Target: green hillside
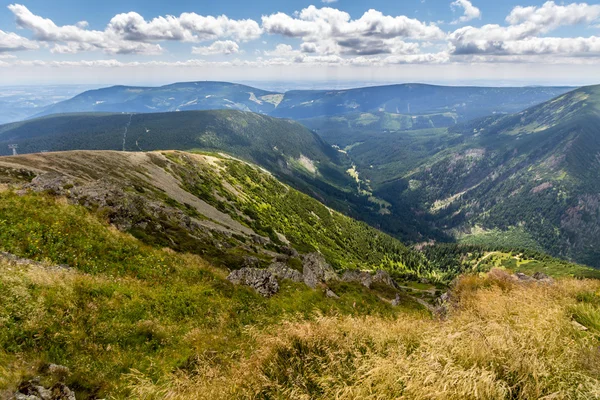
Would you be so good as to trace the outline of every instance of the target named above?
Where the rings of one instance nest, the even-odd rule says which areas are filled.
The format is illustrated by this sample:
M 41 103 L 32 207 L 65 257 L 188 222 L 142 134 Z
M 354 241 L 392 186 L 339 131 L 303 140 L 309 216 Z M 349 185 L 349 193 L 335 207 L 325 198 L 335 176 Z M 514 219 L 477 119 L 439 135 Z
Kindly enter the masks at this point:
M 437 138 L 439 144 L 427 160 L 412 164 L 414 170 L 403 164 L 403 157 L 385 157 L 384 143 L 375 141 L 353 148 L 349 155 L 364 173 L 365 178 L 375 182 L 375 194 L 391 203 L 391 209 L 410 207 L 425 215 L 433 225 L 443 229 L 462 241 L 474 243 L 496 243 L 500 231 L 504 237 L 503 242 L 512 246 L 524 245 L 594 266 L 600 266 L 600 256 L 597 246 L 600 241 L 600 208 L 598 208 L 600 187 L 600 111 L 600 86 L 579 89 L 517 114 L 503 117 L 490 117 L 455 126 Z M 384 156 L 380 165 L 368 159 L 376 155 L 379 148 Z M 413 145 L 427 137 L 418 133 Z M 363 147 L 371 150 L 361 153 L 358 149 Z M 392 178 L 394 170 L 399 174 Z

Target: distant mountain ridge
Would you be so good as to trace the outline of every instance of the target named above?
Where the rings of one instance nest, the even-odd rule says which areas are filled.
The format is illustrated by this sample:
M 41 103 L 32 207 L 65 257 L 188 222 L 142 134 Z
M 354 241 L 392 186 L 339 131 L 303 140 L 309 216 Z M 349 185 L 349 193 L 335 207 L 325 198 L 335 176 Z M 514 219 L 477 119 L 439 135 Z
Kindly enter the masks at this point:
M 243 85 L 220 82 L 192 82 L 190 83 L 177 83 L 159 87 L 116 86 L 84 92 L 66 101 L 54 104 L 34 116 L 79 112 L 119 112 L 142 113 L 222 109 L 230 109 L 263 113 L 268 113 L 274 109 L 281 95 L 277 93 L 258 89 Z
M 367 87 L 345 90 L 294 90 L 280 93 L 228 82 L 186 82 L 157 87 L 116 86 L 84 92 L 71 99 L 50 106 L 34 116 L 81 112 L 126 112 L 137 113 L 170 112 L 193 110 L 228 109 L 256 112 L 282 118 L 302 119 L 361 112 L 383 112 L 408 115 L 454 113 L 460 121 L 496 113 L 514 113 L 562 94 L 572 89 L 565 87 L 523 87 L 501 88 L 440 86 L 421 84 L 403 84 Z

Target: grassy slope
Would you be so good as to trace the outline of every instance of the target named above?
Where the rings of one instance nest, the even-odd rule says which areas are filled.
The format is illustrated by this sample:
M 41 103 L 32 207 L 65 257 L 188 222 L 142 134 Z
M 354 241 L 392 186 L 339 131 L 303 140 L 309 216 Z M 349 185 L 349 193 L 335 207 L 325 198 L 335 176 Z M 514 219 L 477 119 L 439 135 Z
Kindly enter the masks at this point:
M 226 270 L 215 268 L 198 257 L 150 247 L 125 234 L 117 232 L 79 206 L 70 206 L 44 195 L 19 196 L 4 192 L 0 196 L 1 250 L 53 264 L 64 264 L 75 267 L 71 270 L 12 266 L 0 260 L 0 373 L 0 387 L 10 387 L 23 377 L 32 376 L 45 361 L 67 365 L 73 373 L 69 381 L 77 390 L 80 397 L 113 395 L 123 399 L 127 393 L 128 374 L 135 370 L 159 380 L 179 371 L 193 371 L 194 363 L 216 356 L 218 363 L 227 366 L 252 349 L 253 335 L 249 328 L 262 329 L 285 319 L 308 319 L 314 314 L 365 314 L 391 315 L 400 311 L 379 300 L 376 294 L 353 284 L 337 288 L 341 300 L 328 299 L 321 291 L 310 290 L 302 285 L 284 283 L 282 292 L 268 300 L 243 287 L 235 287 L 225 280 Z M 400 309 L 419 311 L 419 305 L 408 302 Z
M 591 367 L 575 361 L 591 354 L 586 347 L 593 339 L 597 328 L 596 282 L 580 281 L 557 287 L 557 293 L 542 298 L 538 290 L 529 294 L 517 288 L 510 292 L 488 291 L 489 283 L 477 284 L 472 292 L 476 299 L 457 303 L 474 309 L 472 314 L 452 316 L 449 324 L 432 321 L 417 303 L 403 296 L 400 308 L 380 300 L 377 293 L 354 284 L 341 283 L 332 286 L 341 299 L 328 299 L 323 292 L 285 281 L 279 294 L 267 300 L 246 288 L 234 286 L 224 279 L 227 272 L 198 257 L 146 245 L 126 234 L 122 234 L 85 209 L 44 194 L 18 195 L 7 191 L 0 194 L 0 250 L 52 264 L 67 264 L 71 269 L 13 265 L 0 261 L 0 389 L 13 390 L 19 381 L 39 374 L 48 385 L 60 378 L 43 372 L 47 363 L 57 363 L 71 368 L 66 383 L 76 390 L 79 398 L 212 398 L 297 397 L 328 398 L 335 390 L 347 397 L 362 397 L 367 389 L 385 398 L 401 384 L 409 396 L 431 372 L 438 376 L 422 394 L 450 384 L 443 396 L 458 398 L 469 390 L 460 384 L 482 373 L 489 378 L 477 384 L 494 394 L 508 386 L 518 390 L 519 398 L 556 389 L 566 393 L 584 379 L 583 394 L 595 388 Z M 555 313 L 544 313 L 540 324 L 518 326 L 513 337 L 496 337 L 497 352 L 469 356 L 474 337 L 469 335 L 442 345 L 438 340 L 462 331 L 477 319 L 482 330 L 492 335 L 508 321 L 494 313 L 497 308 L 511 316 L 514 310 L 530 317 L 529 310 L 546 311 L 549 296 L 561 306 Z M 527 343 L 528 364 L 534 363 L 548 377 L 534 382 L 524 371 L 510 340 Z M 582 335 L 569 326 L 566 308 L 591 331 Z M 452 361 L 453 368 L 440 375 L 440 366 L 427 361 L 433 356 Z M 486 366 L 486 359 L 494 366 L 500 358 L 513 369 L 505 371 Z M 364 380 L 364 372 L 379 374 L 375 386 Z M 569 340 L 571 353 L 554 351 Z M 549 342 L 532 341 L 541 330 Z M 512 309 L 502 308 L 509 297 Z M 390 366 L 382 371 L 380 362 Z M 552 365 L 561 365 L 560 374 Z

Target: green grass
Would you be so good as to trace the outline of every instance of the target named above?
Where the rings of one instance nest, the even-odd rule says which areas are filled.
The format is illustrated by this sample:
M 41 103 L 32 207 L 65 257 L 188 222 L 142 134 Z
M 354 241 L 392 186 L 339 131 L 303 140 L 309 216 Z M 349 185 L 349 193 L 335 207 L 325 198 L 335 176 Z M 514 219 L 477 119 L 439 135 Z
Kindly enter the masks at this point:
M 264 330 L 285 320 L 307 320 L 319 315 L 366 315 L 392 316 L 405 309 L 416 310 L 414 305 L 395 308 L 359 287 L 348 286 L 339 292 L 340 300 L 328 299 L 321 290 L 312 290 L 301 284 L 283 282 L 280 293 L 267 300 L 247 288 L 234 286 L 225 279 L 226 271 L 212 266 L 198 257 L 154 248 L 112 228 L 81 207 L 63 204 L 46 195 L 17 195 L 7 192 L 0 194 L 1 250 L 52 264 L 67 264 L 72 269 L 50 269 L 36 266 L 15 268 L 0 260 L 0 371 L 11 371 L 0 375 L 0 389 L 13 388 L 21 380 L 38 374 L 46 363 L 66 365 L 73 372 L 66 382 L 77 391 L 78 398 L 114 396 L 121 399 L 129 396 L 127 374 L 135 370 L 159 380 L 176 370 L 189 368 L 190 360 L 212 353 L 225 367 L 252 349 L 253 330 Z

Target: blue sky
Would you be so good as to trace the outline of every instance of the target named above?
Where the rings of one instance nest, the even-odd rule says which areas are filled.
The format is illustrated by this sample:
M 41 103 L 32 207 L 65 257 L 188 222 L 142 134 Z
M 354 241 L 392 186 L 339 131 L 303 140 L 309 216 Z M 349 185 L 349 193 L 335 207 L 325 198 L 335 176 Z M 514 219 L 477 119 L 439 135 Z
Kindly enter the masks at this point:
M 425 82 L 455 84 L 600 84 L 598 72 L 600 56 L 600 5 L 596 3 L 525 1 L 442 0 L 364 1 L 337 0 L 332 2 L 276 1 L 123 1 L 24 0 L 0 3 L 0 84 L 53 83 L 133 83 L 156 84 L 181 80 L 214 79 L 238 81 L 302 81 Z

